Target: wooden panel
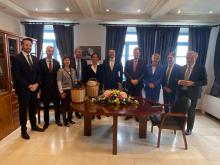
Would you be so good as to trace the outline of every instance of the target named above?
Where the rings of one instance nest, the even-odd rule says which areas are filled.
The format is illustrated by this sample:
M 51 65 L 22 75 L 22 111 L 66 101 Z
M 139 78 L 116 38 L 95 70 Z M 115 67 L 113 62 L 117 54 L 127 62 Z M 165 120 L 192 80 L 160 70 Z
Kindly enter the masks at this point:
M 11 99 L 10 95 L 5 96 L 1 97 L 0 98 L 0 108 L 1 106 L 0 111 L 0 139 L 4 138 L 6 136 L 12 132 L 13 128 L 13 124 L 11 108 Z

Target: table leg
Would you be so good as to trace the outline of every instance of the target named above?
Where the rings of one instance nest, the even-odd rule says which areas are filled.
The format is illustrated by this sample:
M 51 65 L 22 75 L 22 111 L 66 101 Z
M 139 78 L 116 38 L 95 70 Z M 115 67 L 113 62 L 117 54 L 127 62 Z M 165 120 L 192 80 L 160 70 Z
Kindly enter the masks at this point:
M 92 130 L 91 126 L 92 128 L 91 122 L 92 124 L 92 116 L 90 115 L 84 115 L 84 136 L 91 136 L 91 128 Z
M 139 117 L 139 138 L 146 138 L 147 132 L 147 117 Z
M 118 116 L 113 116 L 113 152 L 112 150 L 113 155 L 117 155 L 117 131 L 118 127 L 117 129 L 118 125 Z

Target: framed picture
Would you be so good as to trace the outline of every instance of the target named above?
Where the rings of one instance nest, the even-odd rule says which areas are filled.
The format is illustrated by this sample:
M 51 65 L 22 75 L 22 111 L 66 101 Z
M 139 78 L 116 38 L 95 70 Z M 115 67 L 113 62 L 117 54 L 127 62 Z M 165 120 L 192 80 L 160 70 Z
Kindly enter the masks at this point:
M 91 60 L 91 56 L 94 52 L 97 53 L 101 61 L 101 46 L 80 46 L 80 48 L 82 51 L 82 58 L 86 60 Z

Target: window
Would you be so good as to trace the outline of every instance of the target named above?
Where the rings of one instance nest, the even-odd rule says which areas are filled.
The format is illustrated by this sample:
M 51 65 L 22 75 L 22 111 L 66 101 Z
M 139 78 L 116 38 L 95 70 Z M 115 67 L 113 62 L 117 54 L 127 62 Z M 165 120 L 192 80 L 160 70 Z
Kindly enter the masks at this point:
M 125 39 L 125 43 L 124 47 L 121 61 L 123 66 L 124 68 L 125 66 L 125 62 L 128 60 L 133 58 L 133 49 L 138 46 L 137 42 L 137 38 L 136 29 L 135 27 L 129 27 L 128 26 L 126 35 Z
M 56 44 L 55 36 L 54 32 L 53 27 L 52 25 L 45 25 L 44 28 L 43 42 L 42 53 L 42 58 L 45 58 L 46 56 L 46 50 L 47 46 L 51 46 L 54 47 L 54 59 L 58 60 L 60 63 L 60 65 L 62 61 Z
M 187 28 L 180 28 L 180 30 L 177 42 L 176 53 L 176 63 L 180 65 L 185 65 L 186 63 L 186 55 L 188 50 L 189 44 L 189 29 Z

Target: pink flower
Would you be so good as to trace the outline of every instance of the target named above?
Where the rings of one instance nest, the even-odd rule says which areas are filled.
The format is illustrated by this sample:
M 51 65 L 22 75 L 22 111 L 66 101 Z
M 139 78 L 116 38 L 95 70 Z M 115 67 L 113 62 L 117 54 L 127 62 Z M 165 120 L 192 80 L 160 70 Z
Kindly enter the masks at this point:
M 121 92 L 119 93 L 120 99 L 126 99 L 128 97 L 126 93 L 125 92 Z
M 109 97 L 111 95 L 111 91 L 110 90 L 106 90 L 104 93 L 105 98 L 106 97 Z

